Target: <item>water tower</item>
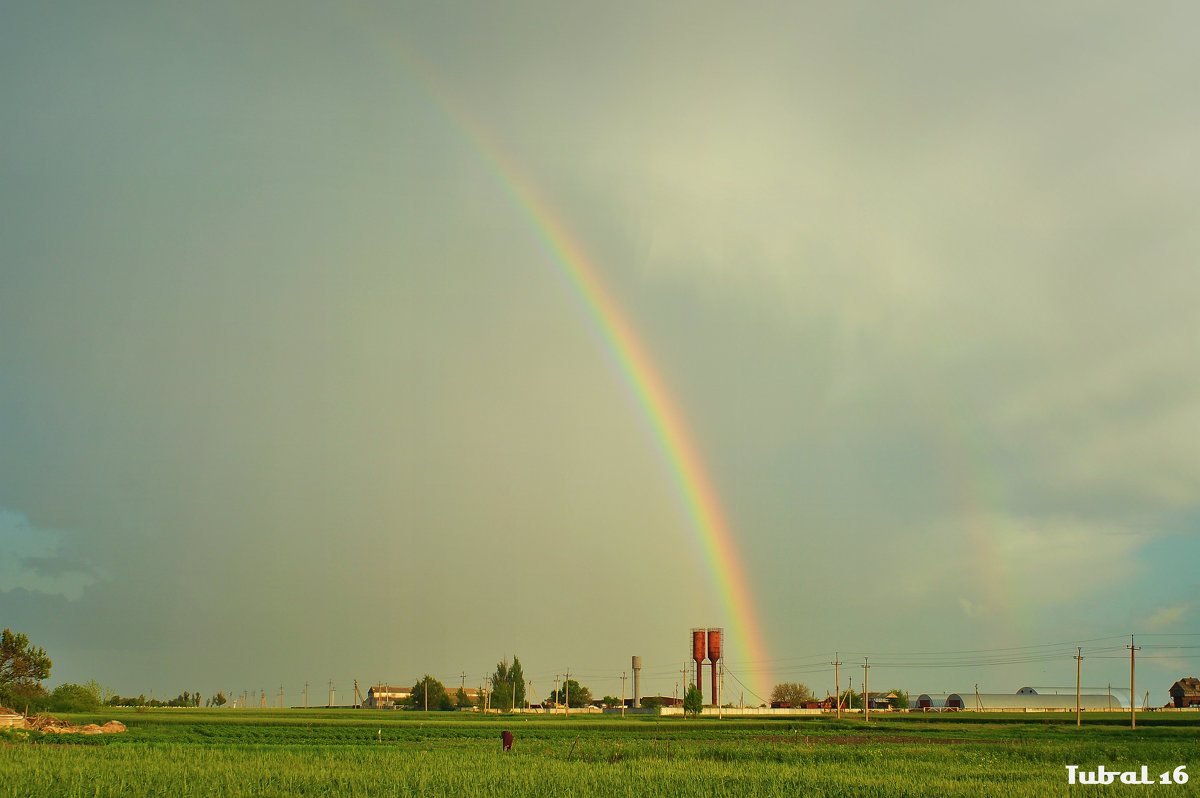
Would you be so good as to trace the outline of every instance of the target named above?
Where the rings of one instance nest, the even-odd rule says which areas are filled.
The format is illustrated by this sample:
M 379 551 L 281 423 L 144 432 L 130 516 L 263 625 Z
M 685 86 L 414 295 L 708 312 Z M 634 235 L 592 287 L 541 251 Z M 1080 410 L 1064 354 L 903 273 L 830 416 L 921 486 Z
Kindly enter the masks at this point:
M 718 688 L 718 662 L 722 657 L 721 645 L 723 628 L 708 628 L 707 633 L 707 651 L 711 666 L 712 704 L 719 707 L 720 700 Z
M 703 695 L 703 683 L 702 664 L 706 657 L 706 636 L 707 630 L 704 628 L 693 628 L 692 633 L 692 644 L 693 648 L 692 657 L 695 662 L 695 684 Z

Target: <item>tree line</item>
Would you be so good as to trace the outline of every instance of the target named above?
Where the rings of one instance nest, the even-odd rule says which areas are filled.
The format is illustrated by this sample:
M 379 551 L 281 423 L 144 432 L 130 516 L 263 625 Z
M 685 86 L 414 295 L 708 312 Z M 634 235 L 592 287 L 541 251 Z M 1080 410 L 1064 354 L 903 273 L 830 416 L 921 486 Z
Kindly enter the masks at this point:
M 772 690 L 770 699 L 772 705 L 786 705 L 795 709 L 818 701 L 814 693 L 803 683 L 795 682 L 777 683 Z M 842 708 L 861 709 L 864 705 L 864 693 L 847 689 L 840 694 Z M 889 700 L 889 707 L 896 709 L 909 708 L 908 695 L 906 691 L 896 688 L 881 694 L 896 696 Z M 871 693 L 878 697 L 880 693 Z
M 474 699 L 460 686 L 452 695 L 439 680 L 427 674 L 416 680 L 408 697 L 400 705 L 405 708 L 427 711 L 449 711 L 479 707 L 490 710 L 511 711 L 525 706 L 527 698 L 527 684 L 519 658 L 514 656 L 511 665 L 506 658 L 497 663 L 496 670 L 487 680 L 482 692 Z M 571 707 L 584 707 L 592 704 L 591 690 L 574 679 L 568 679 L 563 685 L 550 692 L 547 701 L 556 705 L 565 703 Z

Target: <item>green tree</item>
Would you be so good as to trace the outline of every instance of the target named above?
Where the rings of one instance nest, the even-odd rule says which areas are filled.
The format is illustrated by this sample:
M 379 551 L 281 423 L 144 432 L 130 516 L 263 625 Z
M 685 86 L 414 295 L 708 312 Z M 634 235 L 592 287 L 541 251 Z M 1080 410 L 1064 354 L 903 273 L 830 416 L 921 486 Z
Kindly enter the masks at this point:
M 688 685 L 683 704 L 685 715 L 689 714 L 693 716 L 697 716 L 701 714 L 704 705 L 702 692 L 695 684 Z
M 842 693 L 841 698 L 843 708 L 860 709 L 863 707 L 862 696 L 861 694 L 848 689 Z
M 101 703 L 96 696 L 84 686 L 67 682 L 55 688 L 49 696 L 48 707 L 52 712 L 93 712 L 99 709 Z
M 46 694 L 42 687 L 39 682 L 49 676 L 52 664 L 50 659 L 43 648 L 33 646 L 25 634 L 13 632 L 6 627 L 0 634 L 0 703 L 18 703 L 22 700 L 38 699 Z
M 523 672 L 523 669 L 518 657 L 514 656 L 513 663 L 508 673 L 509 679 L 513 687 L 513 708 L 523 708 L 526 701 L 526 683 Z
M 556 705 L 566 702 L 570 707 L 577 708 L 590 705 L 592 699 L 590 691 L 587 687 L 580 685 L 575 679 L 569 679 L 560 690 L 552 690 L 550 694 L 550 701 Z
M 888 692 L 897 696 L 890 701 L 890 706 L 895 709 L 905 709 L 910 707 L 908 695 L 905 691 L 897 688 Z
M 505 711 L 524 706 L 526 691 L 522 667 L 519 658 L 515 657 L 511 666 L 504 660 L 499 662 L 495 673 L 490 677 L 491 689 L 492 693 L 490 703 L 491 708 Z
M 641 704 L 643 708 L 654 710 L 655 714 L 660 714 L 664 703 L 662 697 L 653 696 L 651 697 L 643 697 L 641 700 Z
M 616 707 L 622 702 L 617 698 L 610 695 L 605 695 L 602 700 L 603 705 L 608 708 L 612 708 Z
M 218 691 L 210 700 L 212 706 L 219 707 L 227 703 L 227 699 L 222 691 Z
M 96 697 L 100 704 L 107 704 L 115 694 L 111 689 L 103 686 L 97 681 L 93 679 L 86 682 L 81 685 Z
M 415 709 L 425 711 L 449 711 L 454 709 L 454 704 L 441 682 L 426 674 L 423 678 L 417 681 L 409 698 L 409 706 Z
M 771 703 L 785 703 L 794 708 L 802 707 L 806 703 L 813 700 L 813 695 L 810 689 L 802 683 L 794 682 L 783 682 L 775 685 L 771 693 Z
M 460 686 L 455 695 L 455 703 L 458 708 L 463 709 L 474 707 L 474 703 L 470 697 L 465 691 L 465 689 Z

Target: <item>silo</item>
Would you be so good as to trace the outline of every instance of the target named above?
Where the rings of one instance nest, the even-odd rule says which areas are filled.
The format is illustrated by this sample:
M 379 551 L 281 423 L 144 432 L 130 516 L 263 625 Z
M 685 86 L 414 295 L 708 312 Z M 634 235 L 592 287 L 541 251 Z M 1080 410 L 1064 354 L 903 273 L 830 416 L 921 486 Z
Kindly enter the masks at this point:
M 640 672 L 642 665 L 642 657 L 635 655 L 632 658 L 633 682 L 633 690 L 634 694 L 633 701 L 633 707 L 637 708 L 641 706 L 640 680 Z
M 706 629 L 702 628 L 694 628 L 692 631 L 692 642 L 693 648 L 692 657 L 695 662 L 695 683 L 702 696 L 703 690 L 702 664 L 706 656 Z
M 709 628 L 707 632 L 707 649 L 711 667 L 712 705 L 719 705 L 718 679 L 718 662 L 722 656 L 721 648 L 722 628 Z

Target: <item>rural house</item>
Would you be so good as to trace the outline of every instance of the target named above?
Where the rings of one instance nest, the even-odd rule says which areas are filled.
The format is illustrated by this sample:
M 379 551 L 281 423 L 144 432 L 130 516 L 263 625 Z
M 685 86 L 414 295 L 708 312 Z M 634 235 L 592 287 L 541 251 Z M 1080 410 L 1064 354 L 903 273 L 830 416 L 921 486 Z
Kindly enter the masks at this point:
M 1200 707 L 1200 679 L 1193 677 L 1186 677 L 1177 681 L 1169 690 L 1172 700 L 1172 705 L 1177 708 Z

